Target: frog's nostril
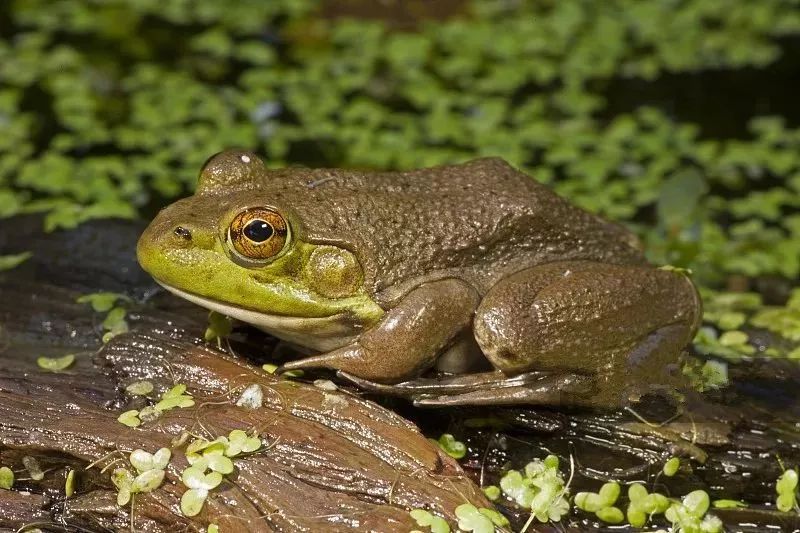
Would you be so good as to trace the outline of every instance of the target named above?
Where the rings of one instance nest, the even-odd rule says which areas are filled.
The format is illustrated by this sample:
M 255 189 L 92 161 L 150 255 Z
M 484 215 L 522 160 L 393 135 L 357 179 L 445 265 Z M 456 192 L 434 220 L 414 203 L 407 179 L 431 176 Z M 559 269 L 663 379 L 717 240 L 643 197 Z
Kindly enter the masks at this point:
M 174 231 L 174 234 L 183 239 L 187 241 L 191 241 L 192 237 L 191 231 L 181 226 L 177 226 Z

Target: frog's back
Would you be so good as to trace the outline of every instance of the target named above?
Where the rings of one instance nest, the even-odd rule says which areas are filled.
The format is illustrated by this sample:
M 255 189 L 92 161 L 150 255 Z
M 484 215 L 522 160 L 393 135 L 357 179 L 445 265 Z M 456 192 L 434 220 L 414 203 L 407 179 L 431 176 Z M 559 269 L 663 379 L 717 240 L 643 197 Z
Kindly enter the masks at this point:
M 374 173 L 329 169 L 288 169 L 269 172 L 259 191 L 271 195 L 278 204 L 286 204 L 302 222 L 307 239 L 342 245 L 354 251 L 364 266 L 368 287 L 377 295 L 384 291 L 395 293 L 407 284 L 412 285 L 422 277 L 456 276 L 469 281 L 482 293 L 499 279 L 523 268 L 554 261 L 584 259 L 620 264 L 643 263 L 644 259 L 631 234 L 619 226 L 605 221 L 576 207 L 499 158 L 473 160 L 464 164 L 393 173 Z

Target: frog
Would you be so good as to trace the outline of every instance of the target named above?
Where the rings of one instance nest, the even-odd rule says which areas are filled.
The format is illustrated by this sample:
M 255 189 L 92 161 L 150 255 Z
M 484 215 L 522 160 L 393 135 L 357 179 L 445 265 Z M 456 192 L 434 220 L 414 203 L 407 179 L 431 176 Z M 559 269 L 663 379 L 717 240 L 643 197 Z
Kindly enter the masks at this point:
M 419 406 L 480 405 L 530 405 L 611 408 L 636 402 L 653 391 L 674 391 L 682 385 L 680 363 L 699 326 L 703 310 L 696 286 L 684 271 L 651 265 L 632 231 L 577 206 L 502 159 L 487 157 L 465 162 L 404 171 L 293 167 L 269 168 L 254 152 L 228 149 L 210 158 L 201 168 L 194 194 L 162 209 L 142 233 L 137 245 L 138 262 L 167 292 L 260 329 L 295 348 L 296 357 L 283 363 L 277 372 L 314 369 L 332 371 L 366 392 L 407 397 Z

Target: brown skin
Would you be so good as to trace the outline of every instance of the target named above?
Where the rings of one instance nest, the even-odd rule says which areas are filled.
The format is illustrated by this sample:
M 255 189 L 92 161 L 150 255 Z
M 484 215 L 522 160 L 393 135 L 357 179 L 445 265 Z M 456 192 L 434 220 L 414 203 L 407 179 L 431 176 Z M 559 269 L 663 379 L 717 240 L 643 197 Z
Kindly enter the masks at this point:
M 141 264 L 169 289 L 191 300 L 253 324 L 295 344 L 324 353 L 285 364 L 283 369 L 332 367 L 368 389 L 414 397 L 421 405 L 519 403 L 613 406 L 626 402 L 654 387 L 678 384 L 677 365 L 682 348 L 690 342 L 700 322 L 701 308 L 696 289 L 686 275 L 649 266 L 630 232 L 577 208 L 499 158 L 400 173 L 381 173 L 323 169 L 266 170 L 254 154 L 231 151 L 214 156 L 202 170 L 197 194 L 163 210 L 141 238 L 138 251 Z M 251 242 L 245 230 L 254 213 L 277 228 L 274 240 Z M 463 375 L 434 383 L 418 377 L 433 367 Z

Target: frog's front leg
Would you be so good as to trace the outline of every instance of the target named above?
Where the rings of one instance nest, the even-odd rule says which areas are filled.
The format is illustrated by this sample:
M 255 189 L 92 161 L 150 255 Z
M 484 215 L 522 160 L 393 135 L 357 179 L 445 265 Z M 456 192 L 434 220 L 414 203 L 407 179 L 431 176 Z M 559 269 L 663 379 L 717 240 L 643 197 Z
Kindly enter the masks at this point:
M 394 307 L 387 311 L 379 323 L 359 336 L 356 342 L 330 352 L 289 362 L 279 368 L 281 372 L 294 369 L 323 367 L 343 371 L 361 378 L 378 382 L 396 382 L 418 375 L 435 364 L 438 355 L 453 342 L 460 333 L 469 327 L 479 300 L 477 292 L 469 284 L 457 279 L 445 279 L 424 284 L 410 292 Z

